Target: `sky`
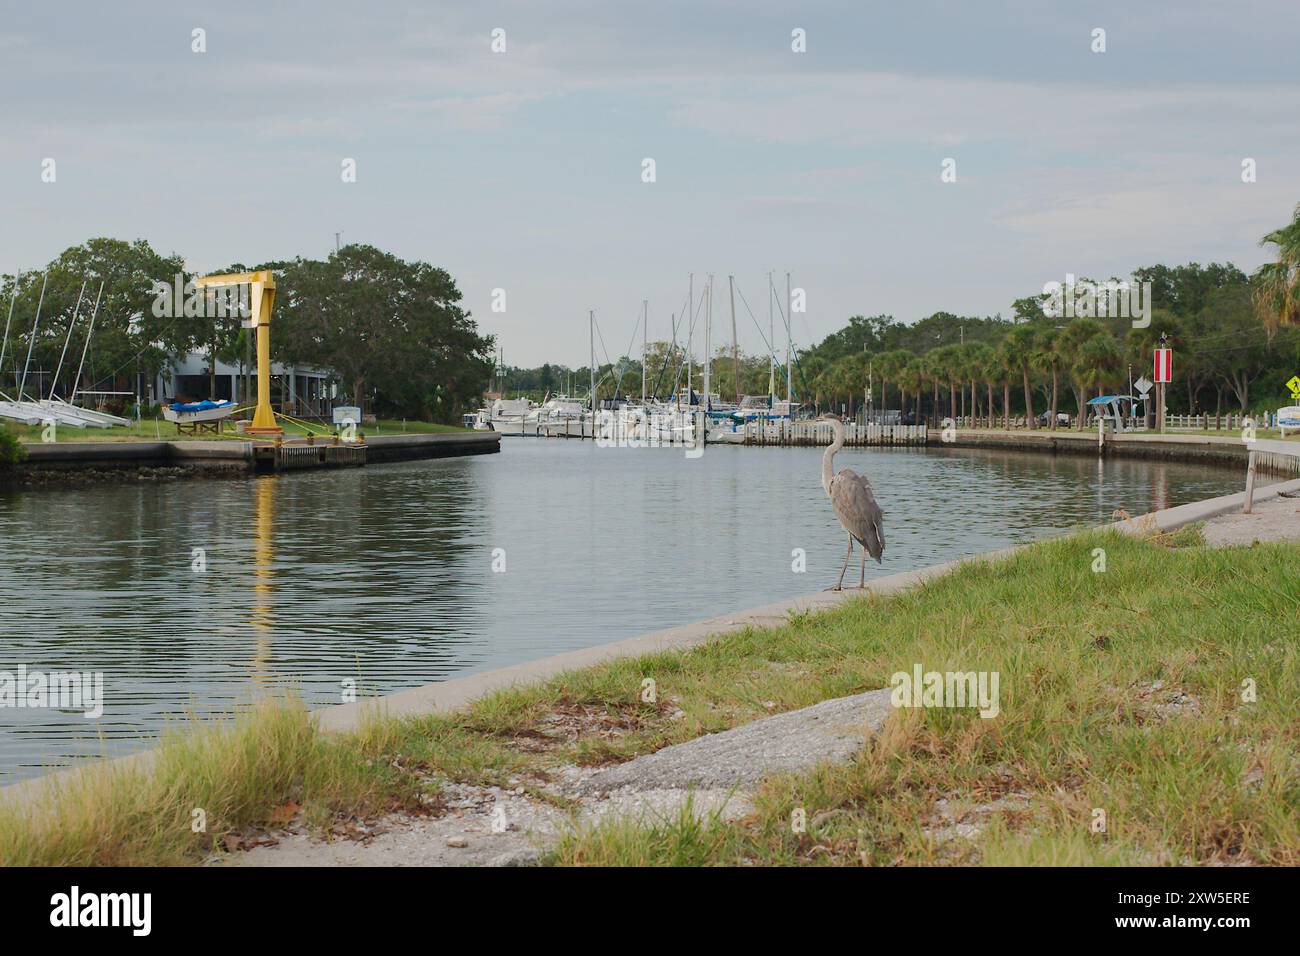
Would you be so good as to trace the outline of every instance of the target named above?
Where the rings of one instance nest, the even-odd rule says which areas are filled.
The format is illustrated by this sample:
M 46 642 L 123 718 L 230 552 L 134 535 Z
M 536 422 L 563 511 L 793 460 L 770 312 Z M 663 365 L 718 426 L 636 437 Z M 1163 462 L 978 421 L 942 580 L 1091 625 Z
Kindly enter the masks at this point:
M 814 344 L 854 315 L 886 313 L 910 322 L 937 311 L 1009 316 L 1012 301 L 1072 274 L 1104 278 L 1155 263 L 1230 261 L 1249 271 L 1268 258 L 1258 239 L 1288 221 L 1300 195 L 1300 4 L 1296 0 L 1069 2 L 722 2 L 371 2 L 29 4 L 0 1 L 0 272 L 36 268 L 90 237 L 142 238 L 195 269 L 329 253 L 340 237 L 448 269 L 481 329 L 496 336 L 510 366 L 588 363 L 588 309 L 596 312 L 605 352 L 616 359 L 638 340 L 642 300 L 649 300 L 649 338 L 666 339 L 694 272 L 697 293 L 714 274 L 714 340 L 731 335 L 727 275 L 735 275 L 740 347 L 762 354 L 767 323 L 767 273 L 804 291 L 807 310 L 792 317 L 796 345 Z M 1254 160 L 1255 182 L 1242 182 L 1245 159 Z M 355 181 L 344 182 L 344 160 L 355 161 Z M 954 161 L 955 181 L 943 182 L 944 160 Z M 644 182 L 644 159 L 654 159 L 654 182 Z M 493 311 L 495 289 L 504 290 L 504 311 Z

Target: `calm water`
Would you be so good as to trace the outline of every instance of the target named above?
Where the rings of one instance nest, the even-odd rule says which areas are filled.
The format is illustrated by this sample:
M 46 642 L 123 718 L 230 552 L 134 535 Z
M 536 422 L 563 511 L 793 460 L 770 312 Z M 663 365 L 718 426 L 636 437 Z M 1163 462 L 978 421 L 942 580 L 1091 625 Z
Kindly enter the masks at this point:
M 500 455 L 230 481 L 138 482 L 71 490 L 0 493 L 0 669 L 103 671 L 106 701 L 103 718 L 88 721 L 80 712 L 0 708 L 0 784 L 87 756 L 144 747 L 170 714 L 226 712 L 266 689 L 292 686 L 314 705 L 339 702 L 341 681 L 354 678 L 365 693 L 385 692 L 621 638 L 820 589 L 835 582 L 846 542 L 819 484 L 820 450 L 717 447 L 692 462 L 674 449 L 600 450 L 588 442 L 506 438 Z M 873 450 L 842 451 L 836 463 L 870 474 L 885 515 L 886 556 L 870 576 L 898 572 L 1108 519 L 1117 507 L 1133 514 L 1239 490 L 1240 474 L 1191 466 L 952 450 Z M 792 573 L 794 548 L 806 549 L 807 573 Z M 191 570 L 194 548 L 205 550 L 206 571 Z M 494 549 L 504 551 L 505 573 L 493 572 Z

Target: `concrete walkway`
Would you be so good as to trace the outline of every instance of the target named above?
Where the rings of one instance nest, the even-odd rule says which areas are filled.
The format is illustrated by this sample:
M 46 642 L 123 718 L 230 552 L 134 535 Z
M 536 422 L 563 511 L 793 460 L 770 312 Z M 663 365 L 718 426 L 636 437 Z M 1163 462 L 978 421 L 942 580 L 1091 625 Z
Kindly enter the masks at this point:
M 301 831 L 273 836 L 277 842 L 208 861 L 217 866 L 402 866 L 521 865 L 533 863 L 565 833 L 614 818 L 645 823 L 674 821 L 688 807 L 695 816 L 732 820 L 750 813 L 749 793 L 765 776 L 808 771 L 821 762 L 845 762 L 862 749 L 869 735 L 879 732 L 891 712 L 889 689 L 825 701 L 809 707 L 756 720 L 727 731 L 703 736 L 605 769 L 563 768 L 544 789 L 554 797 L 577 803 L 570 812 L 524 793 L 523 788 L 474 787 L 455 784 L 443 786 L 448 811 L 442 817 L 389 817 L 358 841 L 323 841 Z
M 1248 546 L 1257 543 L 1300 540 L 1300 497 L 1294 498 L 1277 496 L 1261 502 L 1257 496 L 1250 515 L 1242 515 L 1239 510 L 1210 519 L 1205 525 L 1204 536 L 1208 545 L 1217 547 L 1232 546 Z

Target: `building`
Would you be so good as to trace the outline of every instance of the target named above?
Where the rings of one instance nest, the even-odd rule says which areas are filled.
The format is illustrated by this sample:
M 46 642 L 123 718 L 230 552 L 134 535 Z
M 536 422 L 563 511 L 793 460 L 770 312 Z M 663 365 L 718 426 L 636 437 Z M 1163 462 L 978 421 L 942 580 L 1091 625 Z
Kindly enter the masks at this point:
M 251 403 L 256 399 L 257 375 L 255 367 L 250 370 L 248 388 L 244 388 L 244 374 L 239 366 L 218 361 L 214 382 L 208 353 L 191 352 L 168 363 L 152 384 L 149 400 L 160 403 L 214 399 L 228 399 Z M 338 375 L 318 367 L 272 362 L 271 402 L 277 412 L 304 418 L 328 418 L 333 407 L 340 403 Z

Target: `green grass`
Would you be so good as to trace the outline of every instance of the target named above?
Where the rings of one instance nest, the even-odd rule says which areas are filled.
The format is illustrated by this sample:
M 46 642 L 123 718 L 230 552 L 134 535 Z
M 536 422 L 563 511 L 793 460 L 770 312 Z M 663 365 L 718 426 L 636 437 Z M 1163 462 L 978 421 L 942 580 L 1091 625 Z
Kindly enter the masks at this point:
M 899 709 L 853 762 L 768 780 L 756 795 L 753 815 L 732 823 L 688 813 L 646 827 L 616 820 L 570 833 L 548 859 L 560 864 L 927 864 L 1300 863 L 1300 726 L 1293 714 L 1300 691 L 1300 659 L 1295 640 L 1300 545 L 1208 550 L 1193 528 L 1145 541 L 1092 531 L 1032 546 L 1000 561 L 972 563 L 903 595 L 862 597 L 824 614 L 796 616 L 782 627 L 732 632 L 696 649 L 614 661 L 487 697 L 460 714 L 370 722 L 357 734 L 325 739 L 299 711 L 263 707 L 232 728 L 170 738 L 153 772 L 118 780 L 90 772 L 78 790 L 25 819 L 0 812 L 0 862 L 172 862 L 195 858 L 228 830 L 276 822 L 289 806 L 325 830 L 352 816 L 427 805 L 442 781 L 523 782 L 534 792 L 558 764 L 605 764 L 821 700 L 887 686 L 896 671 L 998 671 L 1001 714 L 985 720 L 969 709 Z M 207 800 L 210 830 L 200 838 L 189 832 L 190 809 Z M 954 822 L 978 827 L 970 838 L 942 839 Z M 646 677 L 657 682 L 656 703 L 639 698 Z M 1094 548 L 1106 549 L 1107 572 L 1093 573 Z M 1106 831 L 1092 832 L 1095 809 L 1106 811 Z M 796 809 L 810 822 L 803 833 L 790 826 Z M 1241 699 L 1245 680 L 1255 682 L 1257 701 Z
M 58 425 L 55 432 L 55 440 L 61 442 L 92 442 L 213 440 L 219 437 L 211 434 L 185 435 L 179 434 L 175 424 L 161 420 L 149 419 L 129 426 L 104 429 L 86 428 Z M 441 433 L 466 431 L 462 427 L 426 422 L 383 419 L 358 429 L 360 433 L 371 436 L 410 433 Z M 43 439 L 43 426 L 29 426 L 16 422 L 8 422 L 6 426 L 20 441 L 27 443 L 41 443 Z M 307 435 L 307 429 L 281 420 L 286 435 L 295 436 Z M 234 432 L 232 423 L 227 423 L 226 430 L 220 437 L 229 440 L 245 440 Z M 313 432 L 317 434 L 333 430 L 327 425 L 313 425 Z

